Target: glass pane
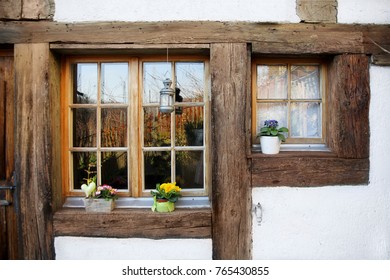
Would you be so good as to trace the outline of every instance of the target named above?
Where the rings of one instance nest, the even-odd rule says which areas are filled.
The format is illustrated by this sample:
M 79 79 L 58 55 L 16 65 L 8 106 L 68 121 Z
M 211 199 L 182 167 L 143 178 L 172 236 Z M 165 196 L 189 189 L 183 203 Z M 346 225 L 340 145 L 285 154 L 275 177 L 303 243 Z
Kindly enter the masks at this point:
M 163 62 L 144 62 L 143 65 L 143 104 L 154 103 L 159 103 L 160 97 L 159 99 L 160 91 L 164 86 L 162 81 L 169 77 L 172 81 L 171 63 Z
M 176 62 L 176 72 L 177 86 L 180 90 L 180 92 L 176 92 L 176 102 L 203 102 L 205 88 L 204 87 L 205 84 L 204 79 L 204 63 L 200 62 Z
M 129 70 L 128 63 L 120 63 L 101 63 L 101 103 L 127 103 L 128 99 L 128 88 Z
M 299 103 L 291 103 L 291 123 L 290 136 L 293 137 L 320 138 L 322 137 L 321 104 L 312 102 L 303 102 Z
M 73 118 L 73 147 L 96 147 L 96 109 L 86 109 L 82 108 L 80 109 L 72 108 Z
M 144 171 L 145 189 L 153 189 L 157 186 L 155 185 L 167 182 L 171 182 L 171 153 L 168 151 L 155 151 L 151 152 L 144 152 Z
M 265 65 L 257 65 L 257 99 L 286 99 L 287 97 L 288 86 L 287 73 L 287 65 L 271 65 L 273 66 Z
M 148 107 L 144 109 L 144 147 L 152 147 L 171 146 L 171 114 L 160 114 L 158 107 Z
M 176 182 L 180 187 L 184 189 L 203 188 L 204 186 L 204 168 L 203 151 L 181 151 L 176 153 Z
M 101 142 L 103 147 L 127 147 L 127 109 L 123 108 L 109 109 L 105 108 L 101 110 L 102 129 L 101 134 Z
M 182 107 L 182 114 L 176 116 L 176 136 L 175 142 L 176 146 L 203 146 L 204 137 L 203 128 L 203 107 L 197 106 L 199 107 Z
M 102 165 L 101 174 L 102 178 L 101 183 L 103 184 L 107 184 L 115 188 L 120 189 L 128 189 L 128 169 L 127 152 L 102 152 Z
M 97 75 L 98 77 L 97 63 L 79 63 L 74 65 L 74 82 L 73 99 L 73 103 L 78 104 L 97 104 L 97 88 L 98 80 Z
M 279 127 L 287 127 L 288 123 L 287 122 L 287 103 L 258 103 L 257 105 L 257 109 L 256 124 L 257 122 L 256 134 L 259 133 L 261 127 L 263 127 L 266 120 L 277 120 L 279 124 Z
M 88 179 L 92 180 L 95 176 L 95 182 L 97 182 L 96 177 L 96 161 L 97 163 L 96 153 L 92 152 L 72 152 L 73 162 L 73 179 L 74 189 L 80 190 L 82 184 L 86 184 Z
M 317 99 L 321 98 L 320 89 L 320 73 L 318 65 L 305 65 L 307 66 L 302 65 L 298 66 L 299 65 L 291 65 L 291 99 Z

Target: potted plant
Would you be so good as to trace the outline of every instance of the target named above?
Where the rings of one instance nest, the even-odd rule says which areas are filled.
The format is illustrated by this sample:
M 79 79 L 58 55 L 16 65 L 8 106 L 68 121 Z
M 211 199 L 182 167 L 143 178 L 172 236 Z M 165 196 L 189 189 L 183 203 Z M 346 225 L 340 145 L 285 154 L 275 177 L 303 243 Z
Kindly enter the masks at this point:
M 151 191 L 151 193 L 153 196 L 153 200 L 154 202 L 152 207 L 152 211 L 155 212 L 171 212 L 175 210 L 175 203 L 181 195 L 181 188 L 178 186 L 176 186 L 176 182 L 172 183 L 168 183 L 158 184 L 156 185 L 156 189 Z
M 117 190 L 111 186 L 105 184 L 97 187 L 96 189 L 96 185 L 93 181 L 88 184 L 82 184 L 81 189 L 85 192 L 86 196 L 84 200 L 85 208 L 87 212 L 101 212 L 105 213 L 110 212 L 114 209 L 115 205 L 115 201 L 117 198 Z
M 264 122 L 264 126 L 260 129 L 260 134 L 259 132 L 258 137 L 260 137 L 260 141 L 262 153 L 267 154 L 278 154 L 280 150 L 280 146 L 281 142 L 285 142 L 285 135 L 282 133 L 288 132 L 288 129 L 285 127 L 278 128 L 278 124 L 279 125 L 277 120 L 267 120 Z

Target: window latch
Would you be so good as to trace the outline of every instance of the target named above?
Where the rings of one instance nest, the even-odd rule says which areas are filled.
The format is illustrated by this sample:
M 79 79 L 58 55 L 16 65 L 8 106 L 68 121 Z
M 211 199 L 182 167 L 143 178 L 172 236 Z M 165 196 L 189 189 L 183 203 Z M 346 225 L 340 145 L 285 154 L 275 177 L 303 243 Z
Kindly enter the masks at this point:
M 8 190 L 12 191 L 16 188 L 15 186 L 7 185 L 0 185 L 0 191 L 3 190 Z M 0 206 L 8 206 L 12 204 L 13 203 L 7 200 L 2 200 L 4 199 L 0 200 Z

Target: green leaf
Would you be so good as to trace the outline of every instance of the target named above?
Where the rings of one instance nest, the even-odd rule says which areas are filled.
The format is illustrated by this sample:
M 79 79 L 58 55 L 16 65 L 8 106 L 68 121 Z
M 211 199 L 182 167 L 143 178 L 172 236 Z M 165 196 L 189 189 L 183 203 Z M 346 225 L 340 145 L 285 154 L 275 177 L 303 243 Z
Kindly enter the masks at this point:
M 283 127 L 279 129 L 279 132 L 288 132 L 289 130 L 285 127 Z
M 286 140 L 284 135 L 282 134 L 278 134 L 278 138 L 283 142 L 287 141 Z

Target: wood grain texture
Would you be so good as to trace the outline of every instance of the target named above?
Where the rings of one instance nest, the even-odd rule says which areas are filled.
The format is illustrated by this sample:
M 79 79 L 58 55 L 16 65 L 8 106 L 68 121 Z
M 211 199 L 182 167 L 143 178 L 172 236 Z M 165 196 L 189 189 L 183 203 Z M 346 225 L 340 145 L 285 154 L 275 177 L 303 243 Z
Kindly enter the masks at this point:
M 0 135 L 0 185 L 13 185 L 14 159 L 14 62 L 12 50 L 1 50 L 0 53 Z M 2 190 L 0 194 L 1 199 L 5 199 L 11 203 L 9 206 L 0 208 L 0 220 L 2 224 L 0 232 L 0 259 L 19 259 L 17 222 L 17 211 L 16 202 L 14 199 L 14 192 L 10 190 Z
M 369 176 L 369 159 L 343 159 L 335 157 L 324 157 L 306 156 L 303 154 L 293 153 L 296 155 L 289 157 L 283 157 L 283 153 L 278 156 L 253 156 L 252 161 L 252 183 L 253 187 L 275 186 L 308 187 L 335 185 L 355 185 L 368 184 Z
M 138 22 L 68 23 L 62 23 L 43 21 L 38 22 L 26 21 L 0 22 L 0 43 L 14 43 L 41 42 L 107 44 L 200 44 L 235 42 L 253 44 L 253 53 L 292 54 L 331 54 L 354 53 L 371 53 L 375 52 L 382 53 L 368 38 L 372 39 L 382 45 L 390 45 L 390 36 L 389 38 L 390 25 L 357 25 L 335 24 L 276 24 L 240 22 Z
M 52 186 L 51 170 L 52 166 L 52 128 L 50 122 L 52 117 L 50 104 L 49 81 L 49 44 L 15 44 L 15 86 L 16 130 L 15 149 L 19 152 L 15 153 L 15 182 L 18 192 L 20 215 L 20 243 L 23 259 L 52 259 L 54 255 L 52 220 L 51 190 Z
M 211 209 L 177 209 L 171 213 L 157 213 L 153 212 L 149 209 L 116 209 L 112 212 L 107 214 L 86 213 L 84 209 L 63 209 L 56 212 L 54 216 L 54 234 L 57 236 L 79 236 L 102 237 L 131 238 L 151 238 L 155 239 L 170 238 L 211 238 Z
M 367 56 L 363 55 L 355 55 L 344 54 L 335 57 L 332 62 L 329 68 L 329 92 L 327 99 L 329 116 L 328 121 L 328 146 L 341 158 L 368 158 L 369 154 L 369 105 L 370 99 L 369 76 L 369 60 Z
M 212 86 L 211 112 L 212 116 L 212 177 L 213 233 L 213 259 L 251 259 L 251 197 L 250 162 L 246 156 L 247 135 L 250 135 L 250 130 L 246 123 L 247 110 L 250 110 L 250 95 L 248 89 L 249 74 L 247 71 L 248 55 L 246 43 L 225 43 L 221 44 L 212 44 L 210 54 L 210 66 Z

